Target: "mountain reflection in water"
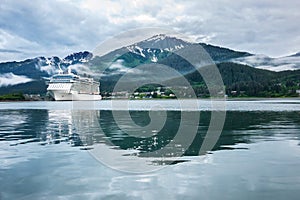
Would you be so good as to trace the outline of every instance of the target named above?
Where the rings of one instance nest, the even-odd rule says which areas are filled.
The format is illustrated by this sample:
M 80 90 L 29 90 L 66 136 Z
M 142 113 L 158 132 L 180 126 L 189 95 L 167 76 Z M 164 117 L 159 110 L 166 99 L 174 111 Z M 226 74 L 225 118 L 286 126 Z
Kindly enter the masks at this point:
M 116 123 L 113 116 L 112 111 L 86 110 L 33 110 L 0 110 L 0 141 L 8 141 L 11 146 L 29 143 L 36 143 L 42 145 L 59 145 L 61 142 L 70 144 L 70 147 L 79 147 L 83 150 L 88 150 L 93 149 L 95 144 L 103 144 L 112 149 L 126 150 L 130 155 L 143 157 L 144 153 L 153 152 L 163 148 L 170 143 L 177 133 L 179 127 L 181 122 L 182 111 L 167 111 L 167 120 L 161 130 L 148 130 L 152 136 L 146 137 L 135 137 L 130 132 L 136 131 L 134 127 L 130 127 L 132 120 L 139 126 L 145 126 L 150 123 L 149 111 L 130 111 L 131 118 L 123 118 L 121 124 L 124 126 L 128 125 L 125 131 L 119 127 L 121 123 Z M 254 143 L 262 141 L 286 139 L 299 140 L 299 131 L 300 123 L 299 112 L 273 112 L 263 111 L 245 112 L 229 111 L 227 114 L 225 124 L 221 135 L 212 151 L 236 149 L 239 143 Z M 196 136 L 188 149 L 184 149 L 180 143 L 173 144 L 172 149 L 173 155 L 197 156 L 208 128 L 210 120 L 211 112 L 207 111 L 199 111 L 200 119 Z M 123 111 L 117 111 L 121 116 Z M 178 163 L 175 160 L 172 164 Z M 156 111 L 158 115 L 160 111 Z

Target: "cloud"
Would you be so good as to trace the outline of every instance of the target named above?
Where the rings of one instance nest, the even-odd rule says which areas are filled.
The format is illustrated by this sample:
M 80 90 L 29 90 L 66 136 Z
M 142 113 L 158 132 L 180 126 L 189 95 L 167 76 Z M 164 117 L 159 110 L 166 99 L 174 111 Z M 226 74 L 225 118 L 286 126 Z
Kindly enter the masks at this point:
M 17 60 L 44 55 L 48 57 L 55 55 L 63 57 L 71 53 L 86 50 L 92 51 L 97 45 L 112 36 L 126 30 L 144 27 L 159 27 L 178 31 L 191 37 L 200 42 L 205 42 L 240 50 L 276 56 L 291 54 L 300 50 L 300 29 L 298 23 L 300 2 L 295 0 L 278 1 L 268 0 L 263 1 L 243 0 L 239 1 L 219 0 L 208 1 L 204 0 L 194 1 L 173 0 L 159 1 L 142 1 L 120 0 L 108 1 L 100 0 L 66 0 L 44 1 L 40 0 L 34 1 L 12 0 L 2 2 L 0 8 L 0 49 L 9 49 L 17 52 L 0 52 L 0 61 Z
M 5 53 L 23 53 L 21 51 L 9 49 L 0 49 L 0 52 Z
M 275 71 L 294 70 L 300 69 L 300 56 L 292 56 L 276 58 L 271 58 L 267 56 L 263 55 L 252 55 L 254 56 L 250 56 L 234 59 L 233 60 L 233 61 L 239 63 L 244 64 L 255 67 L 257 68 L 270 70 Z
M 134 76 L 141 75 L 141 73 L 143 72 L 136 68 L 130 68 L 123 65 L 124 60 L 120 59 L 117 60 L 111 63 L 108 67 L 109 71 L 110 70 L 109 74 L 104 73 L 100 73 L 100 76 L 108 76 L 124 74 L 132 74 Z
M 50 64 L 46 65 L 43 66 L 38 64 L 37 66 L 36 64 L 36 68 L 40 70 L 40 71 L 44 71 L 46 72 L 50 75 L 51 75 L 58 72 L 58 70 L 55 66 L 51 65 Z
M 126 67 L 122 64 L 123 62 L 123 60 L 119 59 L 117 60 L 109 66 L 110 71 L 111 70 L 115 70 L 121 73 L 125 73 L 131 69 Z
M 25 76 L 16 75 L 12 73 L 7 73 L 3 74 L 0 74 L 0 87 L 1 87 L 16 85 L 29 82 L 33 81 L 33 79 L 31 79 Z
M 93 76 L 97 76 L 96 72 L 95 72 L 92 70 L 91 69 L 89 66 L 82 64 L 75 64 L 68 67 L 69 68 L 72 70 L 75 70 L 78 74 L 82 75 L 84 74 Z
M 274 71 L 278 72 L 281 71 L 292 70 L 296 70 L 298 69 L 297 66 L 296 66 L 293 64 L 284 64 L 282 65 L 273 67 L 275 66 L 271 65 L 262 65 L 257 67 L 257 68 L 262 69 Z

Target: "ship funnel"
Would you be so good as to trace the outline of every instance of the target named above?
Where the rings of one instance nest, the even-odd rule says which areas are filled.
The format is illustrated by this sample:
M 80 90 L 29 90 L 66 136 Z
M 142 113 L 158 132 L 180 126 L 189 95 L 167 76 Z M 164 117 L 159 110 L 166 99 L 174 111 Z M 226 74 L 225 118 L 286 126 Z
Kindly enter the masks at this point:
M 63 70 L 61 68 L 59 63 L 58 65 L 59 69 L 58 72 L 59 74 L 63 74 Z
M 71 71 L 71 67 L 69 65 L 68 70 L 68 74 L 69 74 L 73 73 Z

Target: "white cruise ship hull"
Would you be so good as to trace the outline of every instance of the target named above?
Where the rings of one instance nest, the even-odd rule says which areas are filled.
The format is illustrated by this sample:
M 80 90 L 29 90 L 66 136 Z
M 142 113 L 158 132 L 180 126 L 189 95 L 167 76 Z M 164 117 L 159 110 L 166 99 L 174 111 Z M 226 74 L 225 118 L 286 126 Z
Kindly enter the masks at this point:
M 94 101 L 101 100 L 102 98 L 100 94 L 99 86 L 100 83 L 93 80 L 93 78 L 85 77 L 81 77 L 71 72 L 70 67 L 67 74 L 60 71 L 59 74 L 53 75 L 50 80 L 47 90 L 56 101 Z
M 101 95 L 91 94 L 79 94 L 75 92 L 73 93 L 68 93 L 61 91 L 51 91 L 53 98 L 57 101 L 95 101 L 100 100 L 102 99 Z

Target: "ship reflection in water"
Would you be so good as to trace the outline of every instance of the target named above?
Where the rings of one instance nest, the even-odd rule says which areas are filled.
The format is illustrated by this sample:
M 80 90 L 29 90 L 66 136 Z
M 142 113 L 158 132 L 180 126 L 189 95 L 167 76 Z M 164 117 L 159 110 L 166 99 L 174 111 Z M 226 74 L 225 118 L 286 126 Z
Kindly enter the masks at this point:
M 104 199 L 246 199 L 300 199 L 300 148 L 299 144 L 300 132 L 300 100 L 269 102 L 268 101 L 228 101 L 226 119 L 221 135 L 213 149 L 199 156 L 199 151 L 210 123 L 211 112 L 207 111 L 196 112 L 172 111 L 163 112 L 159 111 L 130 111 L 130 117 L 126 116 L 126 111 L 100 110 L 108 107 L 109 101 L 98 101 L 100 109 L 88 110 L 84 105 L 78 106 L 73 102 L 34 102 L 0 103 L 0 199 Z M 196 128 L 197 132 L 187 150 L 181 141 L 175 139 L 182 124 L 184 125 L 182 134 L 188 136 L 189 130 Z M 137 109 L 149 105 L 149 101 L 132 101 Z M 200 121 L 194 125 L 191 117 L 200 114 Z M 164 101 L 167 105 L 174 106 L 174 101 Z M 147 126 L 154 121 L 160 126 Z M 150 172 L 137 174 L 133 172 Z M 202 102 L 203 108 L 208 107 Z M 121 173 L 125 171 L 134 173 Z M 69 107 L 81 109 L 76 110 Z M 156 120 L 161 118 L 166 120 Z
M 130 111 L 131 118 L 123 118 L 121 123 L 115 121 L 112 111 L 87 110 L 1 110 L 0 141 L 9 141 L 11 146 L 29 143 L 37 143 L 41 145 L 56 145 L 62 143 L 68 144 L 72 147 L 78 147 L 82 150 L 89 150 L 93 153 L 94 147 L 101 148 L 105 153 L 110 153 L 107 149 L 121 153 L 117 156 L 144 157 L 163 157 L 163 159 L 157 159 L 151 160 L 152 164 L 159 165 L 172 164 L 188 161 L 191 156 L 198 156 L 198 155 L 209 125 L 211 113 L 207 111 L 201 111 L 201 119 L 197 127 L 198 131 L 192 142 L 186 150 L 180 142 L 169 145 L 178 132 L 181 121 L 182 111 L 167 111 L 166 122 L 161 130 L 149 129 L 147 137 L 138 137 L 130 132 L 136 132 L 135 127 L 131 127 L 132 121 L 139 126 L 144 127 L 151 122 L 148 111 Z M 218 140 L 212 151 L 241 149 L 245 150 L 248 148 L 238 145 L 265 141 L 278 140 L 290 138 L 299 140 L 299 131 L 296 127 L 300 126 L 299 112 L 236 112 L 232 111 L 227 113 L 225 124 L 221 136 Z M 167 154 L 155 154 L 158 150 L 162 149 L 166 146 L 172 150 Z M 121 116 L 125 111 L 117 111 L 117 114 Z M 162 111 L 156 111 L 159 116 Z M 165 159 L 175 157 L 175 160 Z M 122 127 L 127 127 L 125 132 Z

